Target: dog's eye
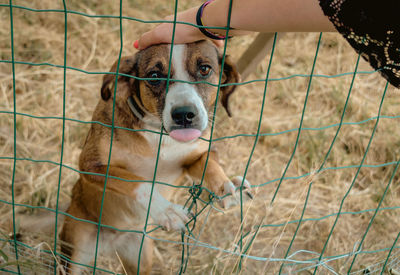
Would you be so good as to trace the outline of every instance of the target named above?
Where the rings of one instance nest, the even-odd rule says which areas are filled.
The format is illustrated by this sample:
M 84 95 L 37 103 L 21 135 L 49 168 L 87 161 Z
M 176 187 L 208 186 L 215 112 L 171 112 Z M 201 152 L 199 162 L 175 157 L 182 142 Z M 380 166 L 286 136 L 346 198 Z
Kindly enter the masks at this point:
M 150 72 L 147 77 L 148 78 L 154 78 L 154 80 L 151 79 L 146 81 L 153 86 L 158 86 L 161 82 L 162 81 L 156 78 L 163 78 L 163 75 L 159 72 Z
M 199 68 L 199 72 L 201 76 L 202 77 L 206 77 L 211 73 L 212 69 L 209 65 L 200 65 Z

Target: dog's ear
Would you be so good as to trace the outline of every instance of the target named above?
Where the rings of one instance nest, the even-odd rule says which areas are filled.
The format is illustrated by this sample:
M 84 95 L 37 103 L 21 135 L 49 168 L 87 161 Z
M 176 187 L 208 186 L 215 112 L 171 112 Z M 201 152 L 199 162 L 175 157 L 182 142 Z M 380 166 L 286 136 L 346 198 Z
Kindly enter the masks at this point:
M 118 73 L 121 74 L 132 75 L 136 75 L 137 67 L 137 55 L 133 56 L 125 57 L 122 57 L 120 61 Z M 107 101 L 111 96 L 114 91 L 113 90 L 114 84 L 116 79 L 115 74 L 107 74 L 103 77 L 103 83 L 101 89 L 101 96 L 103 100 Z M 115 73 L 117 71 L 118 63 L 118 59 L 113 65 L 110 70 L 110 72 L 114 72 Z M 124 76 L 119 74 L 118 81 L 122 81 L 125 79 L 129 79 L 129 77 Z
M 221 84 L 226 84 L 239 83 L 241 79 L 235 64 L 230 57 L 231 56 L 225 56 L 223 69 L 223 73 L 222 77 Z M 220 96 L 222 104 L 226 111 L 228 115 L 228 116 L 232 116 L 232 114 L 229 107 L 229 98 L 235 90 L 236 89 L 236 85 L 229 85 L 225 86 L 222 86 L 220 90 L 223 93 Z M 222 55 L 220 58 L 220 64 L 222 61 Z

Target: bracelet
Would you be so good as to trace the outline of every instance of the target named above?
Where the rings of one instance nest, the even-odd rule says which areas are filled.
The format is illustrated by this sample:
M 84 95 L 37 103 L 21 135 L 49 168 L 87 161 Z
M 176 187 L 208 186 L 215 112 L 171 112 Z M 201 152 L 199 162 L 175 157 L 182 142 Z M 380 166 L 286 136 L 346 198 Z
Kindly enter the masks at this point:
M 204 8 L 210 3 L 214 1 L 215 0 L 208 0 L 200 6 L 197 12 L 196 18 L 196 22 L 200 31 L 206 36 L 209 38 L 216 40 L 225 40 L 226 38 L 226 36 L 224 36 L 208 31 L 204 26 L 201 19 L 203 14 Z M 231 36 L 228 36 L 228 38 L 231 38 Z

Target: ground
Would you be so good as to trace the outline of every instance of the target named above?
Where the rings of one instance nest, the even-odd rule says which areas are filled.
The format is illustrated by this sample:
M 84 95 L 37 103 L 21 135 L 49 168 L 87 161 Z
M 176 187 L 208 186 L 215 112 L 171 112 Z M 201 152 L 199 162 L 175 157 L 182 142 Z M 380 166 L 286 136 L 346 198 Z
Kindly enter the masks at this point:
M 254 187 L 255 199 L 243 207 L 243 247 L 247 256 L 241 260 L 242 274 L 277 274 L 283 262 L 279 260 L 292 255 L 282 271 L 289 274 L 314 265 L 311 259 L 318 259 L 321 250 L 329 268 L 340 274 L 348 271 L 354 257 L 351 253 L 359 251 L 351 271 L 374 270 L 374 263 L 381 268 L 397 236 L 400 223 L 399 212 L 399 177 L 395 170 L 400 157 L 399 91 L 389 85 L 385 90 L 386 81 L 363 60 L 357 62 L 358 56 L 339 34 L 324 33 L 318 49 L 319 33 L 287 33 L 280 39 L 275 48 L 267 85 L 265 81 L 271 56 L 267 56 L 258 67 L 239 87 L 232 97 L 233 118 L 228 118 L 221 108 L 217 112 L 214 137 L 221 156 L 221 161 L 229 175 L 245 175 Z M 64 25 L 64 14 L 62 1 L 13 1 L 13 52 L 11 48 L 10 12 L 7 1 L 0 0 L 0 162 L 0 221 L 12 218 L 12 194 L 17 204 L 55 208 L 58 192 L 60 204 L 68 204 L 71 189 L 78 176 L 78 158 L 87 132 L 94 107 L 100 97 L 101 73 L 107 71 L 117 58 L 121 47 L 118 1 L 99 4 L 95 1 L 66 0 L 68 26 Z M 198 218 L 194 233 L 199 242 L 189 248 L 189 255 L 186 274 L 229 274 L 237 271 L 241 258 L 231 251 L 239 251 L 241 221 L 240 206 L 223 212 L 208 207 Z M 123 1 L 122 14 L 127 17 L 122 24 L 123 55 L 135 54 L 132 42 L 155 24 L 142 21 L 159 20 L 173 12 L 175 2 L 154 0 L 141 2 Z M 154 272 L 158 274 L 176 274 L 181 268 L 182 250 L 180 234 L 157 230 L 149 235 L 157 239 Z M 255 35 L 231 39 L 226 51 L 236 61 Z M 31 236 L 25 232 L 23 242 L 33 247 L 47 241 L 53 247 L 54 238 L 49 236 Z M 118 262 L 100 258 L 100 267 L 117 272 L 123 272 Z M 179 189 L 173 201 L 183 203 L 189 198 L 187 189 Z M 36 214 L 37 210 L 15 206 L 16 215 Z M 195 4 L 200 5 L 201 1 L 179 1 L 179 11 Z M 328 274 L 328 266 L 319 266 L 318 274 Z M 63 145 L 62 140 L 63 110 L 66 118 Z M 15 87 L 13 83 L 12 56 L 15 60 Z M 115 18 L 82 16 L 89 15 L 113 15 Z M 2 226 L 1 232 L 7 234 L 8 226 Z M 310 77 L 315 59 L 315 71 Z M 0 269 L 2 247 L 0 242 Z M 64 77 L 64 60 L 67 67 Z M 19 160 L 14 162 L 14 152 Z M 53 11 L 37 12 L 44 9 Z M 63 165 L 60 173 L 60 160 Z

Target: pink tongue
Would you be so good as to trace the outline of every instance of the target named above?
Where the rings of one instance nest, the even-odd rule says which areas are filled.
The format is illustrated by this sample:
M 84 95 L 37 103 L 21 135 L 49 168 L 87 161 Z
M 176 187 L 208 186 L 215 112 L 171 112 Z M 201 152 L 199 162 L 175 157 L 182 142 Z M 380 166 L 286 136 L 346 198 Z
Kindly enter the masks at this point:
M 201 131 L 197 130 L 199 129 L 193 129 L 190 128 L 186 129 L 180 129 L 171 131 L 169 134 L 172 138 L 178 141 L 183 142 L 187 142 L 195 139 L 201 136 Z

